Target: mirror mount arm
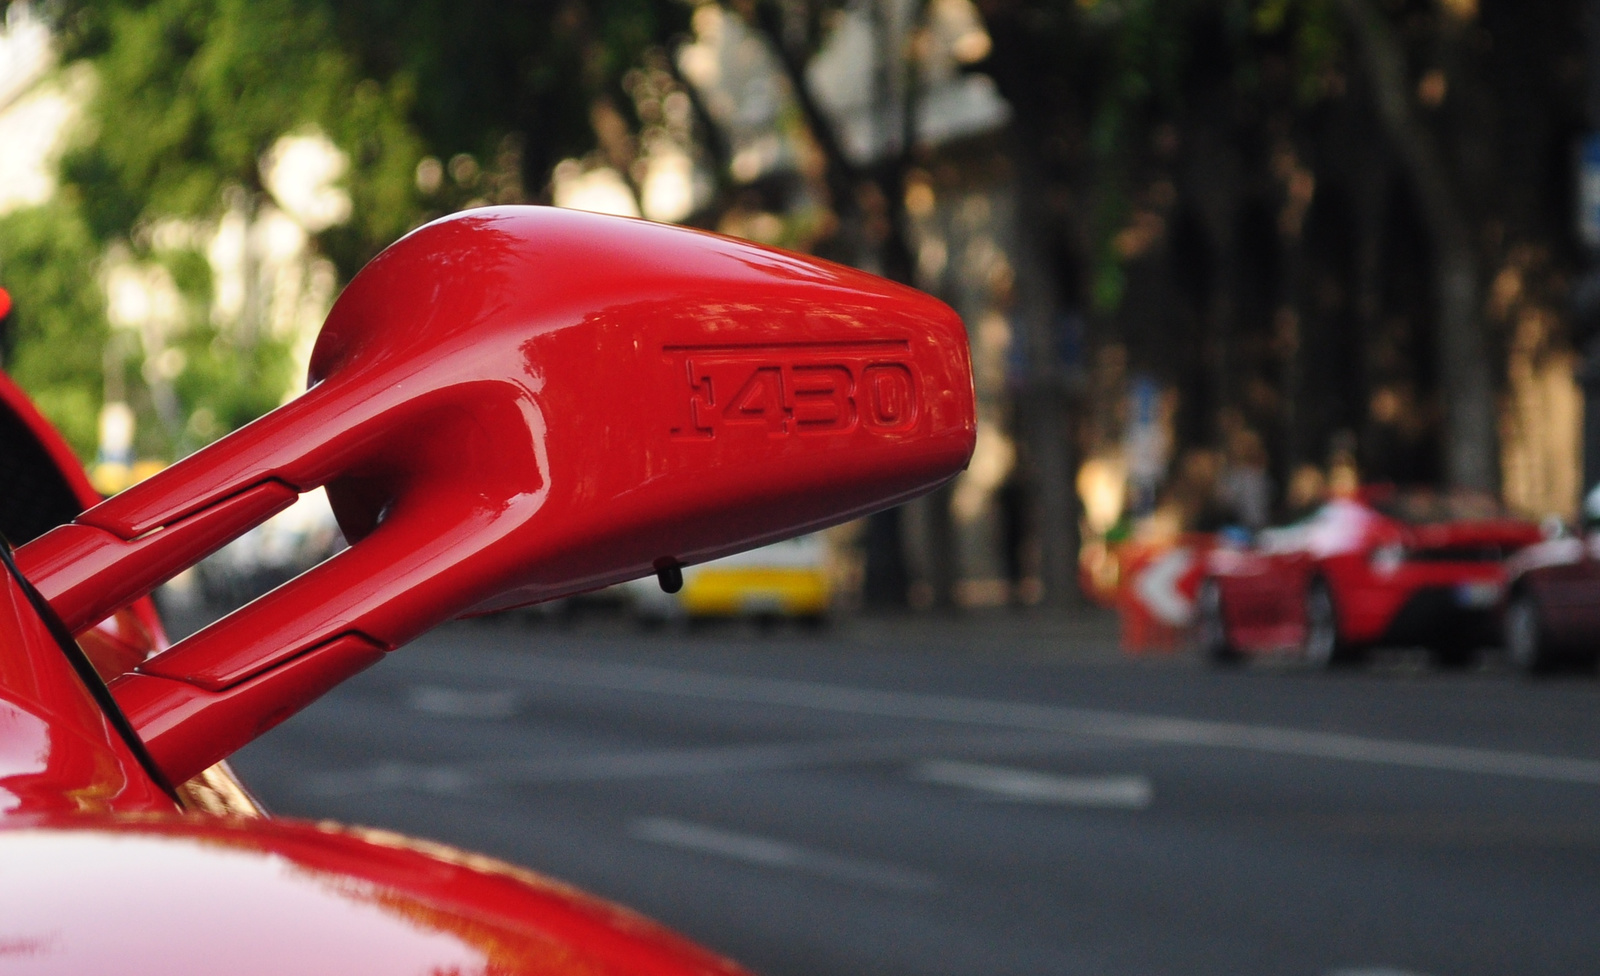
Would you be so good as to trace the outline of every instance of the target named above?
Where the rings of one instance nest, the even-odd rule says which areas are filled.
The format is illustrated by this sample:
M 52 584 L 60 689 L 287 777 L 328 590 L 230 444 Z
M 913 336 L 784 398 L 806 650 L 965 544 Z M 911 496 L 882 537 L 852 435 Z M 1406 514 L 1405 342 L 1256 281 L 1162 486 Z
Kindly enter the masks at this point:
M 34 584 L 68 630 L 77 635 L 219 549 L 238 536 L 292 505 L 299 491 L 279 480 L 270 478 L 162 527 L 125 539 L 114 527 L 96 523 L 95 509 L 29 543 L 18 552 L 19 570 Z
M 345 634 L 302 653 L 273 668 L 230 687 L 215 692 L 177 678 L 133 672 L 112 681 L 111 690 L 120 708 L 138 731 L 155 763 L 175 782 L 182 782 L 221 760 L 316 700 L 341 682 L 380 661 L 389 649 L 360 634 Z
M 80 632 L 289 505 L 299 492 L 324 486 L 350 547 L 112 681 L 111 692 L 170 781 L 183 782 L 428 628 L 456 615 L 535 603 L 651 574 L 667 588 L 682 585 L 682 566 L 864 515 L 933 489 L 959 473 L 974 450 L 976 413 L 965 325 L 951 309 L 923 293 L 844 267 L 680 227 L 540 207 L 502 207 L 458 213 L 414 231 L 375 258 L 343 291 L 316 342 L 308 392 L 18 550 L 17 563 L 69 628 Z

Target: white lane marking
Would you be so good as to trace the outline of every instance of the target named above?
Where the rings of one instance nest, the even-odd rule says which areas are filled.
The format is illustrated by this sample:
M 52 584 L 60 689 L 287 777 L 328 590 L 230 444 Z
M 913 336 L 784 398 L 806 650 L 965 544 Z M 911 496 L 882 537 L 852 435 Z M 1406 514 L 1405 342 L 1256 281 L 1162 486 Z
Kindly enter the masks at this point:
M 308 792 L 323 796 L 358 795 L 387 790 L 404 791 L 435 795 L 458 795 L 481 785 L 481 779 L 459 766 L 419 764 L 393 761 L 386 761 L 368 768 L 316 774 L 306 778 Z
M 1136 775 L 1071 776 L 947 760 L 935 760 L 922 763 L 913 769 L 912 777 L 921 781 L 966 788 L 989 794 L 1004 800 L 1088 807 L 1138 809 L 1149 808 L 1153 798 L 1153 787 L 1147 777 Z
M 877 690 L 792 680 L 739 677 L 655 667 L 541 658 L 527 663 L 533 678 L 554 684 L 752 704 L 798 707 L 830 712 L 1091 735 L 1154 744 L 1234 749 L 1262 753 L 1600 786 L 1600 760 L 1297 730 L 1291 728 L 1090 709 L 974 699 L 935 694 Z
M 645 818 L 633 822 L 627 832 L 637 839 L 724 857 L 762 866 L 787 869 L 820 877 L 894 891 L 926 892 L 938 889 L 938 880 L 929 874 L 879 862 L 850 858 L 812 850 L 782 841 L 736 833 L 689 822 L 665 818 Z
M 474 691 L 424 685 L 411 688 L 408 694 L 408 705 L 412 710 L 435 716 L 489 719 L 504 719 L 515 714 L 519 705 L 517 693 L 513 690 L 490 690 Z
M 446 794 L 494 785 L 528 785 L 773 771 L 877 762 L 915 760 L 938 752 L 980 755 L 1031 753 L 1059 754 L 1086 749 L 1084 736 L 1010 732 L 1004 733 L 962 734 L 688 748 L 524 758 L 501 757 L 433 766 L 392 762 L 313 775 L 305 779 L 311 793 L 330 796 L 351 795 L 386 789 Z

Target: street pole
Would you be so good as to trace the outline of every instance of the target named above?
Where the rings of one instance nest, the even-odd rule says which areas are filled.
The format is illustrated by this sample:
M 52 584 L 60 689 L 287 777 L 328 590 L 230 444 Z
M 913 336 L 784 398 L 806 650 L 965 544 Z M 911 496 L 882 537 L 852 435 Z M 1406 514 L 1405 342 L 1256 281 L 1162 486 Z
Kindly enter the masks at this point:
M 1582 9 L 1586 69 L 1585 112 L 1588 130 L 1577 151 L 1577 230 L 1586 250 L 1587 268 L 1572 293 L 1574 336 L 1584 355 L 1579 377 L 1584 393 L 1582 491 L 1585 497 L 1600 481 L 1600 0 L 1587 0 Z

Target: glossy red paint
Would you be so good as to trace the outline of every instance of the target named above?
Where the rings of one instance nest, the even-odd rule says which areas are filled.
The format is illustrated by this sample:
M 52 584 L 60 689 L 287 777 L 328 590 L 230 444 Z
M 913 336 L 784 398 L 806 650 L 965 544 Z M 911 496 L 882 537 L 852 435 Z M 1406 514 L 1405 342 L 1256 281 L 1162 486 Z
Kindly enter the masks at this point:
M 932 488 L 963 467 L 974 445 L 974 407 L 963 325 L 935 300 L 840 267 L 684 230 L 561 212 L 516 207 L 465 214 L 421 229 L 378 258 L 340 298 L 313 359 L 313 389 L 277 413 L 98 506 L 69 450 L 2 376 L 0 407 L 24 418 L 88 512 L 20 549 L 17 560 L 44 598 L 0 571 L 0 969 L 24 973 L 168 973 L 177 968 L 238 973 L 728 974 L 742 970 L 632 913 L 500 862 L 387 834 L 253 817 L 233 819 L 184 813 L 118 727 L 102 686 L 54 623 L 69 626 L 135 722 L 169 779 L 182 780 L 433 623 L 455 614 L 553 597 L 853 517 Z M 315 486 L 326 484 L 352 549 L 156 658 L 140 660 L 166 643 L 144 592 Z
M 307 394 L 19 550 L 19 563 L 71 628 L 82 628 L 258 522 L 298 493 L 324 484 L 352 548 L 117 679 L 112 690 L 169 778 L 182 781 L 417 634 L 451 616 L 549 599 L 724 554 L 862 515 L 923 493 L 958 473 L 973 450 L 975 413 L 964 325 L 948 307 L 920 293 L 850 269 L 683 228 L 546 208 L 508 207 L 466 212 L 421 228 L 378 256 L 339 297 L 315 349 Z
M 131 669 L 149 655 L 170 646 L 165 631 L 151 599 L 120 600 L 115 612 L 95 617 L 100 622 L 80 635 L 84 649 L 106 680 Z M 102 502 L 70 447 L 50 422 L 41 415 L 23 391 L 6 374 L 0 373 L 0 408 L 21 423 L 43 452 L 80 510 L 88 509 Z M 10 540 L 15 544 L 27 540 Z
M 739 976 L 741 969 L 629 911 L 527 871 L 472 854 L 383 832 L 255 818 L 219 818 L 183 813 L 143 770 L 8 571 L 0 568 L 0 971 L 28 974 L 219 972 L 245 974 L 478 973 L 589 976 L 596 974 Z M 123 614 L 80 638 L 115 640 L 141 656 L 151 637 L 134 616 Z M 62 455 L 63 474 L 82 476 L 69 455 Z
M 486 858 L 386 833 L 276 820 L 165 818 L 136 821 L 77 817 L 0 832 L 0 965 L 7 973 L 38 974 L 217 972 L 245 976 L 322 973 L 344 976 L 443 973 L 519 976 L 739 976 L 745 971 L 641 916 L 527 871 Z
M 1264 531 L 1251 547 L 1222 547 L 1208 555 L 1206 579 L 1220 601 L 1221 623 L 1228 648 L 1239 653 L 1260 653 L 1303 645 L 1307 634 L 1307 608 L 1314 586 L 1322 586 L 1331 599 L 1339 648 L 1352 652 L 1387 641 L 1429 643 L 1450 650 L 1494 632 L 1474 625 L 1495 608 L 1507 580 L 1503 558 L 1541 538 L 1536 524 L 1509 518 L 1467 519 L 1430 524 L 1409 524 L 1355 498 L 1331 501 L 1308 519 L 1289 527 Z
M 86 813 L 173 813 L 177 809 L 172 799 L 150 779 L 42 623 L 9 573 L 0 567 L 0 827 L 47 816 Z

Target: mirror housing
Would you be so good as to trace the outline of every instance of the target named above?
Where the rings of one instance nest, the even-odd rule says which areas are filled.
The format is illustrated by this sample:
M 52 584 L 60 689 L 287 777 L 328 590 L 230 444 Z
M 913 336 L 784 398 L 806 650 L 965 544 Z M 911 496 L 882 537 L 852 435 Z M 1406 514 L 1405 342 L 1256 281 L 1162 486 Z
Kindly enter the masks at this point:
M 708 559 L 871 513 L 931 490 L 963 469 L 974 447 L 975 411 L 965 328 L 952 310 L 923 293 L 844 267 L 680 227 L 538 207 L 498 207 L 464 212 L 421 227 L 380 254 L 345 288 L 317 340 L 306 394 L 18 550 L 19 565 L 71 630 L 84 629 L 320 485 L 326 490 L 351 547 L 113 681 L 113 694 L 170 780 L 182 782 L 393 649 L 451 616 L 537 602 Z

